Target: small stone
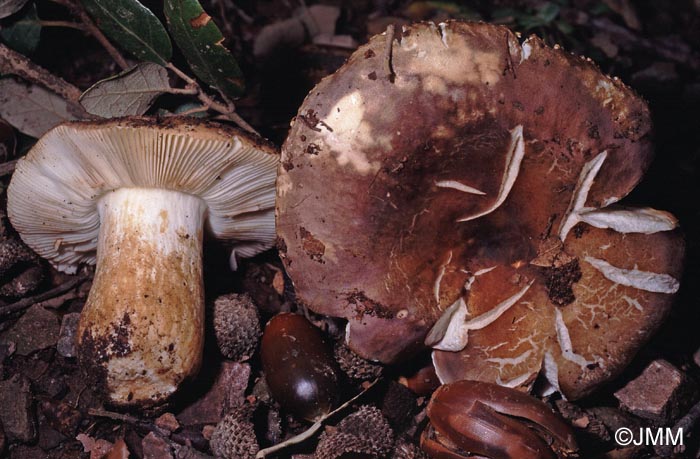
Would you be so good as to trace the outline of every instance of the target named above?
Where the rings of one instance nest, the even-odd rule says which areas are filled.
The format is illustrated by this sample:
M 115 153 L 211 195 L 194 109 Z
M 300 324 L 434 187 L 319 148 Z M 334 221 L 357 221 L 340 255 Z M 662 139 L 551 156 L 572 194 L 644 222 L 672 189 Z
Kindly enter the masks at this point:
M 38 436 L 39 438 L 38 442 L 38 446 L 45 451 L 51 450 L 55 448 L 62 443 L 68 438 L 60 432 L 50 427 L 49 425 L 40 423 L 39 428 Z
M 10 341 L 8 342 L 0 342 L 0 375 L 4 374 L 3 367 L 4 363 L 6 359 L 12 355 L 16 350 L 16 344 Z
M 216 428 L 216 426 L 212 425 L 206 425 L 202 427 L 202 435 L 206 440 L 210 441 L 213 434 Z
M 212 456 L 203 453 L 198 451 L 190 446 L 180 445 L 174 445 L 173 447 L 175 451 L 175 459 L 212 459 Z
M 143 459 L 174 459 L 170 445 L 162 438 L 156 435 L 151 431 L 147 436 L 143 438 L 142 443 Z
M 32 395 L 30 386 L 30 382 L 24 375 L 16 374 L 6 381 L 0 381 L 0 421 L 7 437 L 8 441 L 30 442 L 36 437 L 36 430 L 35 426 L 36 422 L 34 413 L 32 409 Z
M 1 458 L 5 449 L 6 439 L 2 424 L 2 422 L 0 422 L 0 456 Z
M 16 445 L 10 450 L 9 459 L 45 459 L 48 457 L 47 453 L 38 446 Z M 3 459 L 6 457 L 2 455 Z
M 63 316 L 61 324 L 59 336 L 57 344 L 57 351 L 61 356 L 70 358 L 71 357 L 76 357 L 76 335 L 80 317 L 80 313 L 70 313 Z
M 103 459 L 129 459 L 130 453 L 128 448 L 123 438 L 117 439 L 108 453 Z M 157 457 L 160 458 L 160 456 Z M 165 459 L 165 457 L 162 458 Z
M 206 424 L 217 424 L 222 418 L 224 413 L 242 405 L 245 400 L 245 393 L 250 375 L 250 365 L 242 363 L 224 361 L 212 386 L 206 394 L 184 409 L 178 415 L 178 419 L 183 425 Z
M 101 439 L 95 439 L 85 434 L 81 433 L 75 437 L 82 445 L 85 453 L 90 453 L 90 459 L 104 459 L 107 454 L 111 451 L 113 444 L 107 440 Z
M 46 419 L 48 425 L 57 431 L 68 437 L 74 437 L 83 418 L 81 412 L 75 409 L 70 405 L 64 402 L 55 400 L 44 400 L 39 405 L 40 410 Z
M 695 363 L 699 368 L 700 366 L 700 348 L 698 348 L 694 354 L 693 357 L 693 359 Z
M 156 426 L 169 432 L 174 432 L 180 428 L 180 424 L 178 422 L 176 417 L 172 413 L 166 412 L 155 420 L 155 424 Z
M 18 274 L 8 282 L 0 287 L 0 297 L 9 298 L 20 298 L 32 293 L 40 286 L 44 279 L 44 270 L 42 266 L 37 265 L 35 266 L 31 266 Z
M 56 345 L 59 335 L 59 325 L 57 316 L 53 313 L 38 305 L 34 305 L 28 309 L 20 319 L 6 332 L 2 336 L 2 340 L 15 342 L 17 347 L 17 353 L 21 355 L 28 355 L 33 352 Z
M 614 394 L 620 403 L 621 408 L 640 417 L 664 424 L 678 417 L 682 412 L 692 402 L 697 389 L 696 385 L 682 372 L 667 361 L 660 359 L 652 362 L 640 375 Z

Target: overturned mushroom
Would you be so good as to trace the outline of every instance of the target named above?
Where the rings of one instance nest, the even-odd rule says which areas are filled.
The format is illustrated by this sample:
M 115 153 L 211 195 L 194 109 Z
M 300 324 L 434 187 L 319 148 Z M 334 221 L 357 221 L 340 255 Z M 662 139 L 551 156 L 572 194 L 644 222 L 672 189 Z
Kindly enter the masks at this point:
M 542 369 L 554 388 L 573 398 L 585 395 L 599 383 L 619 373 L 667 315 L 681 274 L 683 243 L 672 215 L 652 209 L 631 209 L 614 204 L 631 191 L 649 164 L 652 153 L 649 112 L 644 102 L 616 79 L 602 75 L 591 62 L 547 46 L 535 36 L 520 43 L 509 29 L 487 24 L 450 22 L 438 25 L 419 24 L 373 37 L 338 72 L 322 81 L 304 101 L 284 146 L 277 188 L 279 246 L 298 298 L 315 311 L 348 319 L 347 344 L 361 356 L 389 363 L 399 360 L 425 344 L 434 347 L 434 366 L 443 383 L 465 378 L 528 388 Z
M 272 245 L 274 238 L 273 210 L 276 157 L 272 148 L 250 136 L 224 126 L 177 119 L 161 121 L 139 118 L 97 122 L 69 123 L 49 131 L 18 164 L 8 191 L 8 216 L 25 243 L 63 272 L 75 272 L 80 263 L 97 263 L 94 282 L 80 320 L 78 332 L 79 357 L 88 377 L 105 390 L 112 404 L 150 405 L 162 402 L 177 389 L 178 385 L 197 371 L 202 358 L 203 332 L 202 238 L 205 229 L 216 238 L 233 242 L 232 264 L 238 256 L 250 256 Z

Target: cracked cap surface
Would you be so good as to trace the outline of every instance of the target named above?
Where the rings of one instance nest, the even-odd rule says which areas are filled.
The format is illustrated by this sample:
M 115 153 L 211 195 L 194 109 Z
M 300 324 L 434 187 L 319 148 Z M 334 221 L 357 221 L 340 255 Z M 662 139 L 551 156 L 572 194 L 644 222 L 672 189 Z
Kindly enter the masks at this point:
M 348 318 L 348 345 L 361 356 L 389 363 L 405 358 L 425 342 L 437 348 L 433 359 L 441 380 L 475 379 L 528 388 L 542 369 L 553 387 L 577 399 L 620 372 L 668 313 L 681 273 L 683 243 L 674 218 L 665 212 L 614 206 L 635 187 L 652 158 L 651 125 L 647 104 L 617 80 L 603 75 L 592 63 L 532 37 L 521 44 L 507 28 L 486 24 L 451 22 L 438 25 L 422 22 L 397 32 L 378 35 L 356 51 L 339 71 L 323 80 L 303 102 L 284 145 L 277 187 L 278 244 L 299 299 L 319 313 Z

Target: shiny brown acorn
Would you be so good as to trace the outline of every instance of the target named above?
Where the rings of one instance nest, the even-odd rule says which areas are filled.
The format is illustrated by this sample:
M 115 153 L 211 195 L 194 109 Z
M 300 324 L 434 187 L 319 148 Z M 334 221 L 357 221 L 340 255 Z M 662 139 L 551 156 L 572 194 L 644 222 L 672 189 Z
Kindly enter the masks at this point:
M 328 344 L 324 340 L 320 332 L 302 316 L 289 313 L 281 313 L 271 319 L 266 326 L 262 339 L 261 350 L 262 364 L 266 379 L 272 395 L 283 407 L 298 417 L 313 421 L 328 413 L 338 402 L 339 371 Z
M 464 380 L 442 386 L 434 393 L 426 411 L 430 420 L 421 437 L 421 448 L 433 459 L 459 459 L 477 455 L 492 459 L 551 459 L 571 457 L 578 450 L 571 428 L 544 403 L 522 392 L 494 384 Z

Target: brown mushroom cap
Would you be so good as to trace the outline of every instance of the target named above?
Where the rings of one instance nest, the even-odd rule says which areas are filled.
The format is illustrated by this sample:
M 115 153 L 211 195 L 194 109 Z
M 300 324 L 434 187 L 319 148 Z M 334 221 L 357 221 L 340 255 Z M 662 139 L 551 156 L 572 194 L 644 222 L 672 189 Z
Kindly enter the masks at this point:
M 612 205 L 630 192 L 651 160 L 650 121 L 646 104 L 616 79 L 602 75 L 592 63 L 530 37 L 522 45 L 508 28 L 486 24 L 451 22 L 438 25 L 424 23 L 373 37 L 338 72 L 322 81 L 304 101 L 283 148 L 278 184 L 277 219 L 280 248 L 298 298 L 319 313 L 348 318 L 348 345 L 361 356 L 391 363 L 422 345 L 428 331 L 443 316 L 427 344 L 457 352 L 436 351 L 434 361 L 443 382 L 466 378 L 496 381 L 514 386 L 529 385 L 546 362 L 554 384 L 571 397 L 581 396 L 596 384 L 620 371 L 668 312 L 680 273 L 683 245 L 672 215 L 651 209 L 624 209 Z

